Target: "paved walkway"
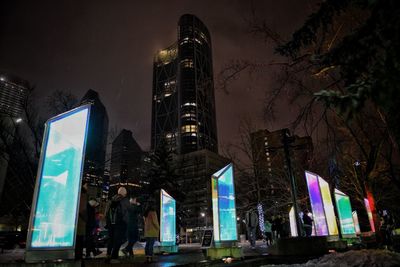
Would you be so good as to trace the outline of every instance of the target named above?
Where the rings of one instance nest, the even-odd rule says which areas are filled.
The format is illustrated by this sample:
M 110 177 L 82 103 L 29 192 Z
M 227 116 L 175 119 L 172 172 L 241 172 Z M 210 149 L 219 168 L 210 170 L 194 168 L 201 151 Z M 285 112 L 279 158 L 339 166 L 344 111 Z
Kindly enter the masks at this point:
M 150 264 L 145 263 L 144 248 L 144 243 L 137 243 L 134 248 L 135 257 L 131 258 L 124 257 L 121 253 L 119 264 L 111 264 L 116 266 L 129 267 L 135 266 L 136 267 L 144 266 L 149 267 L 158 266 L 162 267 L 179 266 L 194 266 L 198 267 L 213 266 L 227 266 L 222 260 L 210 261 L 206 259 L 205 251 L 201 249 L 200 244 L 183 244 L 179 246 L 179 250 L 178 254 L 160 255 L 155 256 L 155 262 Z M 82 263 L 71 261 L 66 261 L 62 263 L 32 264 L 28 264 L 24 263 L 24 249 L 16 249 L 14 250 L 5 250 L 3 254 L 0 254 L 0 267 L 25 267 L 29 266 L 54 267 L 64 267 L 81 266 L 92 267 L 111 266 L 105 263 L 105 249 L 100 249 L 104 252 L 95 258 L 91 259 L 85 259 Z M 265 264 L 297 263 L 307 261 L 303 259 L 288 257 L 275 257 L 267 254 L 267 246 L 262 241 L 258 241 L 255 249 L 251 249 L 248 243 L 239 243 L 243 248 L 245 259 L 231 262 L 230 266 L 260 266 Z

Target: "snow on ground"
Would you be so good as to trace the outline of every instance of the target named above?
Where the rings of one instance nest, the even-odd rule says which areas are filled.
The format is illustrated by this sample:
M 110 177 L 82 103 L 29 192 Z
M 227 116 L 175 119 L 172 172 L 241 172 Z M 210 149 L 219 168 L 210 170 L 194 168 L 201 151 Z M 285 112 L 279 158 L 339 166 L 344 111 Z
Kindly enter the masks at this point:
M 400 253 L 397 253 L 386 250 L 354 250 L 343 253 L 336 253 L 328 254 L 318 259 L 311 260 L 303 264 L 285 265 L 264 265 L 261 267 L 267 267 L 276 266 L 283 267 L 287 266 L 294 267 L 337 267 L 358 267 L 362 266 L 385 267 L 396 267 L 400 266 Z

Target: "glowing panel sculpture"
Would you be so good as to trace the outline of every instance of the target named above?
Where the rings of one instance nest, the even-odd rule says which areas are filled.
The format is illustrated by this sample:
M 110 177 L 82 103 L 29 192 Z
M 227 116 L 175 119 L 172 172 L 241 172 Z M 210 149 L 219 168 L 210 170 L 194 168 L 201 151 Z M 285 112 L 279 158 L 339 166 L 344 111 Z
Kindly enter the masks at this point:
M 160 239 L 161 245 L 175 245 L 176 241 L 176 203 L 175 199 L 170 196 L 167 192 L 161 189 L 160 194 L 160 203 L 161 201 L 160 210 Z
M 353 220 L 351 205 L 350 200 L 348 196 L 342 192 L 336 189 L 334 194 L 340 223 L 340 225 L 341 231 L 343 235 L 355 235 L 355 228 Z
M 51 257 L 51 250 L 73 250 L 75 243 L 75 237 L 81 185 L 82 174 L 90 109 L 90 105 L 85 105 L 55 117 L 47 121 L 45 131 L 44 138 L 39 165 L 29 227 L 27 245 L 27 259 L 29 260 L 30 251 L 36 251 L 45 250 L 46 253 L 39 257 Z M 44 256 L 47 252 L 48 256 Z
M 356 234 L 359 235 L 361 233 L 360 228 L 359 222 L 358 218 L 357 211 L 353 211 L 352 214 L 353 220 L 355 227 Z
M 333 205 L 329 187 L 329 185 L 325 180 L 318 176 L 318 179 L 321 193 L 324 207 L 325 215 L 328 226 L 329 235 L 338 235 L 338 229 L 336 221 L 336 218 Z
M 314 222 L 317 236 L 326 236 L 329 234 L 325 214 L 324 207 L 319 184 L 318 177 L 317 175 L 307 171 L 305 173 L 307 185 L 309 193 L 310 200 L 313 213 Z
M 367 212 L 370 225 L 372 233 L 373 232 L 375 232 L 375 227 L 372 213 L 369 201 L 367 198 L 364 198 L 364 202 Z
M 236 213 L 235 198 L 234 181 L 233 172 L 233 168 L 232 164 L 229 164 L 212 175 L 211 182 L 212 196 L 213 216 L 214 242 L 234 241 L 238 240 L 237 239 Z
M 290 224 L 291 236 L 294 237 L 298 236 L 297 230 L 296 219 L 295 214 L 294 207 L 292 206 L 289 212 L 289 220 Z

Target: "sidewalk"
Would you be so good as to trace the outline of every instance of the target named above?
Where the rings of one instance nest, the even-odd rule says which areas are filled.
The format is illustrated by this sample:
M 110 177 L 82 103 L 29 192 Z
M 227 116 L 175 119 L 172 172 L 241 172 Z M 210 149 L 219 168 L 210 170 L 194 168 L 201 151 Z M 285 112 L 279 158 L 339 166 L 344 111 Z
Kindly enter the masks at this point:
M 180 244 L 178 254 L 162 255 L 155 255 L 155 262 L 150 264 L 145 263 L 144 248 L 144 243 L 137 243 L 134 248 L 135 257 L 131 258 L 124 257 L 120 252 L 120 263 L 111 265 L 120 266 L 145 266 L 149 267 L 158 266 L 162 267 L 177 266 L 221 266 L 226 265 L 223 260 L 211 261 L 206 259 L 205 251 L 201 249 L 200 244 Z M 79 266 L 79 265 L 91 267 L 111 266 L 105 263 L 105 248 L 102 248 L 103 253 L 95 258 L 91 259 L 84 259 L 82 263 L 71 261 L 67 261 L 62 263 L 28 264 L 24 263 L 24 249 L 6 250 L 0 255 L 0 266 L 9 267 L 37 266 L 46 267 L 50 267 Z M 261 241 L 257 241 L 256 249 L 251 249 L 248 243 L 239 243 L 243 248 L 245 259 L 234 261 L 229 265 L 246 266 L 259 266 L 265 264 L 297 263 L 306 261 L 308 259 L 301 259 L 274 257 L 267 254 L 267 246 Z

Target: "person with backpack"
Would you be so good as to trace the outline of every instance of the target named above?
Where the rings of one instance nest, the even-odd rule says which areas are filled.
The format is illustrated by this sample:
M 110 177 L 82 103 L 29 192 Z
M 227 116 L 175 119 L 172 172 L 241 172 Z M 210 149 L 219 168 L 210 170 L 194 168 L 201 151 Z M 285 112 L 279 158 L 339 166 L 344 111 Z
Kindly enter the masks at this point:
M 109 237 L 107 247 L 107 254 L 106 263 L 119 263 L 118 258 L 119 250 L 121 246 L 126 240 L 127 220 L 127 208 L 129 204 L 129 200 L 127 198 L 127 191 L 124 187 L 120 187 L 117 194 L 113 196 L 109 205 L 106 212 L 106 224 L 108 231 Z
M 127 234 L 128 242 L 127 246 L 123 249 L 121 251 L 126 255 L 133 256 L 133 247 L 135 243 L 139 240 L 139 235 L 138 218 L 140 213 L 141 215 L 142 211 L 142 210 L 139 202 L 138 202 L 136 197 L 134 197 L 130 199 L 130 204 L 127 211 L 128 217 Z

